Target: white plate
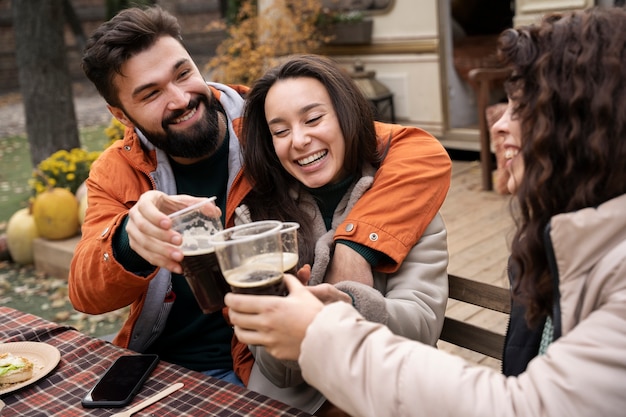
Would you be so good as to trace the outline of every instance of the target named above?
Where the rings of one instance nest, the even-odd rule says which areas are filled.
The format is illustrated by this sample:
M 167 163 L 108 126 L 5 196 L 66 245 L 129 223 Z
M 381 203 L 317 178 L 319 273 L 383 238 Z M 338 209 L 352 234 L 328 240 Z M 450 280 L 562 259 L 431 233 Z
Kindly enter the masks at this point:
M 11 392 L 33 383 L 44 377 L 54 369 L 60 360 L 60 352 L 56 347 L 42 342 L 11 342 L 9 343 L 0 343 L 0 353 L 11 353 L 15 355 L 24 357 L 33 362 L 33 376 L 29 379 L 21 382 L 10 384 L 0 384 L 0 395 Z

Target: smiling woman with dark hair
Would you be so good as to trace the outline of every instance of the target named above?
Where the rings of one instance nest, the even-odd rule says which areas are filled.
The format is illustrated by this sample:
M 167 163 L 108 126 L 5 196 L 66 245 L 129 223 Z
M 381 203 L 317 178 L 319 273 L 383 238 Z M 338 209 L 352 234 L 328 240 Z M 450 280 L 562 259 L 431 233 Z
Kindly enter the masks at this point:
M 269 71 L 254 84 L 247 97 L 242 128 L 244 143 L 244 166 L 253 188 L 237 211 L 239 221 L 274 219 L 299 222 L 299 266 L 311 265 L 310 276 L 305 277 L 312 292 L 326 302 L 341 301 L 354 306 L 366 319 L 387 325 L 397 334 L 432 345 L 437 342 L 442 328 L 448 291 L 447 272 L 448 257 L 445 225 L 439 213 L 434 217 L 419 240 L 394 273 L 384 273 L 376 268 L 375 258 L 364 252 L 365 248 L 355 248 L 371 260 L 373 281 L 359 280 L 354 273 L 345 274 L 338 282 L 327 279 L 330 257 L 336 247 L 350 243 L 343 241 L 333 242 L 332 236 L 353 206 L 370 189 L 391 140 L 409 137 L 419 138 L 423 146 L 415 151 L 424 155 L 434 152 L 441 146 L 435 138 L 419 128 L 376 123 L 369 103 L 349 75 L 329 58 L 315 55 L 300 55 L 287 58 L 283 64 Z M 297 364 L 278 361 L 258 346 L 249 346 L 256 357 L 248 388 L 320 416 L 325 415 L 326 410 L 318 410 L 325 398 L 302 380 Z M 387 199 L 376 202 L 387 209 L 401 197 L 391 191 Z M 405 225 L 410 230 L 419 219 L 417 215 L 415 220 Z

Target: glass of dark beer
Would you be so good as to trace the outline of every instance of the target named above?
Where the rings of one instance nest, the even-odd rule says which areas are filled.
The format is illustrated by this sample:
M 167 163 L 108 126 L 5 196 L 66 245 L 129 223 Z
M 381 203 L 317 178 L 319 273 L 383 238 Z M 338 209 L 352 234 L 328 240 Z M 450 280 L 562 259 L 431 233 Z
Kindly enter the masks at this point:
M 283 222 L 281 230 L 281 239 L 283 250 L 283 269 L 285 273 L 296 275 L 299 256 L 298 249 L 298 230 L 300 226 L 297 222 Z
M 235 226 L 217 233 L 211 237 L 221 270 L 232 291 L 236 293 L 241 293 L 263 295 L 287 295 L 287 290 L 283 278 L 283 252 L 280 231 L 282 227 L 281 221 L 261 221 Z
M 184 275 L 203 313 L 208 314 L 221 310 L 224 306 L 224 296 L 230 289 L 223 276 L 218 264 L 214 247 L 210 240 L 210 236 L 223 229 L 219 215 L 214 203 L 215 197 L 211 197 L 169 215 L 172 220 L 172 228 L 182 235 L 183 242 L 181 246 L 184 257 L 181 263 Z

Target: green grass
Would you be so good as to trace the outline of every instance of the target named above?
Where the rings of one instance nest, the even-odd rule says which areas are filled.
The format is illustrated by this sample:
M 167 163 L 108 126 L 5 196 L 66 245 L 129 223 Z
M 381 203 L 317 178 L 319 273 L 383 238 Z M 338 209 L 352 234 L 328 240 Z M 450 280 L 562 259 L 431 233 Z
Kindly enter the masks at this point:
M 31 190 L 27 181 L 32 177 L 32 167 L 29 145 L 26 136 L 13 136 L 0 139 L 0 234 L 5 231 L 7 222 L 15 211 L 28 205 L 28 201 L 31 195 Z M 89 151 L 102 150 L 108 141 L 108 137 L 104 133 L 105 126 L 94 126 L 81 129 L 80 134 L 81 146 Z

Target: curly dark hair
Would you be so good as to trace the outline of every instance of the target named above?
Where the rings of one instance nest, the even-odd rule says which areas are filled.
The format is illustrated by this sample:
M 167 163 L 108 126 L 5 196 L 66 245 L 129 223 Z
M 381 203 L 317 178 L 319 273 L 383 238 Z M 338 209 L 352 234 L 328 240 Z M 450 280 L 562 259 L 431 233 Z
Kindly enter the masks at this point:
M 150 48 L 161 36 L 170 36 L 182 43 L 181 29 L 177 20 L 174 16 L 157 6 L 143 8 L 135 7 L 122 10 L 115 16 L 98 27 L 87 41 L 81 62 L 82 68 L 87 77 L 95 86 L 107 103 L 113 106 L 122 108 L 114 81 L 115 76 L 121 74 L 121 67 L 129 59 L 137 54 Z
M 303 77 L 317 79 L 326 89 L 330 97 L 344 137 L 346 150 L 343 165 L 345 171 L 359 177 L 365 162 L 378 167 L 384 155 L 378 152 L 377 142 L 373 111 L 370 104 L 349 75 L 330 59 L 319 55 L 295 55 L 290 57 L 282 64 L 270 70 L 255 82 L 247 96 L 242 125 L 242 139 L 244 150 L 244 173 L 255 187 L 244 201 L 250 208 L 253 220 L 268 219 L 277 219 L 283 221 L 297 221 L 301 226 L 299 233 L 300 263 L 312 263 L 314 242 L 310 230 L 309 220 L 298 206 L 298 202 L 289 195 L 289 190 L 298 187 L 299 182 L 283 168 L 275 152 L 271 133 L 266 120 L 264 107 L 267 94 L 271 87 L 280 80 Z
M 545 16 L 539 24 L 504 31 L 499 38 L 499 54 L 504 63 L 511 68 L 512 74 L 507 83 L 507 91 L 515 106 L 513 114 L 520 122 L 524 176 L 515 193 L 516 232 L 512 242 L 511 264 L 519 274 L 513 288 L 514 296 L 527 306 L 527 322 L 536 324 L 544 317 L 551 315 L 554 289 L 553 278 L 548 262 L 547 247 L 544 235 L 552 217 L 559 214 L 596 206 L 626 192 L 626 11 L 621 8 L 597 8 Z

